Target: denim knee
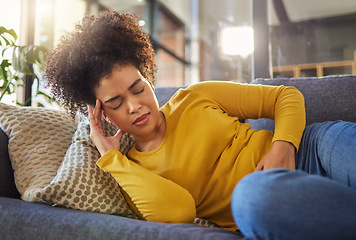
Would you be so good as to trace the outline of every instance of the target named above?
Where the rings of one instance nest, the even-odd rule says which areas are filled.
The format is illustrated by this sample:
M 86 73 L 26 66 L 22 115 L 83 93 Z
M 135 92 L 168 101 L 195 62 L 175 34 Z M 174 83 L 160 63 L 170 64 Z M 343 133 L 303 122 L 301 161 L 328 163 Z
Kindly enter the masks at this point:
M 247 237 L 269 239 L 270 236 L 260 236 L 269 233 L 274 226 L 280 226 L 281 222 L 285 223 L 291 221 L 291 216 L 285 215 L 285 211 L 281 210 L 283 208 L 288 205 L 285 198 L 281 198 L 281 194 L 283 194 L 283 189 L 280 188 L 280 183 L 284 181 L 285 176 L 294 171 L 282 169 L 273 169 L 250 174 L 243 178 L 236 186 L 232 196 L 231 206 L 234 219 L 241 232 Z
M 254 173 L 248 175 L 239 182 L 234 191 L 231 202 L 232 213 L 236 223 L 247 239 L 281 239 L 285 240 L 296 239 L 356 239 L 356 230 L 354 226 L 356 219 L 355 211 L 356 207 L 356 192 L 352 189 L 341 184 L 324 177 L 314 175 L 310 175 L 300 170 L 273 169 Z
M 238 222 L 255 222 L 255 218 L 260 219 L 259 215 L 264 215 L 265 209 L 263 205 L 267 204 L 268 200 L 265 195 L 270 195 L 269 190 L 273 184 L 270 177 L 271 173 L 270 171 L 262 171 L 250 174 L 244 177 L 236 186 L 232 196 L 231 206 L 234 218 Z

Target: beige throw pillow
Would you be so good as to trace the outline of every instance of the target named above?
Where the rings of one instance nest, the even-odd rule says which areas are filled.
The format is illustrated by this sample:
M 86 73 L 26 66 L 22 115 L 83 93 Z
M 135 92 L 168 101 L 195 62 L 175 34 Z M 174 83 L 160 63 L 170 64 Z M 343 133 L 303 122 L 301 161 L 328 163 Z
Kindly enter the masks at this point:
M 70 145 L 56 176 L 49 185 L 37 192 L 36 197 L 39 201 L 42 201 L 48 204 L 62 206 L 68 208 L 112 214 L 138 219 L 140 218 L 131 210 L 121 193 L 119 185 L 116 181 L 110 174 L 103 171 L 96 165 L 96 161 L 100 158 L 100 154 L 90 138 L 90 127 L 87 118 L 81 116 L 79 121 L 77 130 L 74 135 L 72 144 Z M 129 134 L 125 134 L 121 141 L 120 151 L 125 155 L 133 145 L 135 140 Z M 111 136 L 115 134 L 117 130 L 115 126 L 103 121 L 103 130 L 106 136 Z
M 48 185 L 56 175 L 58 169 L 67 150 L 71 143 L 72 136 L 76 128 L 76 124 L 71 117 L 62 111 L 31 107 L 18 107 L 0 103 L 0 126 L 9 138 L 8 150 L 14 172 L 15 182 L 17 188 L 23 200 L 30 201 L 34 201 L 34 193 Z

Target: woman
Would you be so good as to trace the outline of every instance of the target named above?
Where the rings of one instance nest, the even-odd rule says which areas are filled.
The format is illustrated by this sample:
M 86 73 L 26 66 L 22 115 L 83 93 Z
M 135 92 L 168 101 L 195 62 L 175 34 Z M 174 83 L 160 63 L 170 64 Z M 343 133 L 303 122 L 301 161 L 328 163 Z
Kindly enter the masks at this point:
M 102 156 L 96 164 L 105 171 L 110 172 L 122 187 L 127 200 L 136 213 L 148 221 L 169 222 L 192 222 L 195 217 L 205 218 L 224 228 L 235 230 L 239 227 L 245 237 L 253 239 L 299 239 L 332 238 L 351 239 L 356 237 L 356 230 L 352 227 L 356 221 L 356 150 L 356 124 L 341 122 L 332 122 L 312 125 L 304 131 L 305 117 L 303 95 L 294 88 L 281 86 L 277 87 L 220 82 L 208 82 L 196 84 L 177 92 L 165 106 L 159 109 L 152 84 L 156 68 L 153 48 L 147 35 L 141 30 L 135 17 L 127 14 L 120 14 L 110 11 L 96 18 L 86 16 L 74 32 L 66 35 L 48 57 L 46 76 L 54 94 L 71 113 L 88 108 L 92 139 Z M 255 131 L 239 119 L 267 117 L 275 120 L 275 132 Z M 126 157 L 117 151 L 123 132 L 129 132 L 137 141 Z M 114 137 L 105 138 L 101 128 L 101 115 L 120 129 Z M 328 224 L 328 229 L 318 230 L 324 224 Z M 293 171 L 296 167 L 305 171 Z M 343 134 L 336 139 L 336 133 Z

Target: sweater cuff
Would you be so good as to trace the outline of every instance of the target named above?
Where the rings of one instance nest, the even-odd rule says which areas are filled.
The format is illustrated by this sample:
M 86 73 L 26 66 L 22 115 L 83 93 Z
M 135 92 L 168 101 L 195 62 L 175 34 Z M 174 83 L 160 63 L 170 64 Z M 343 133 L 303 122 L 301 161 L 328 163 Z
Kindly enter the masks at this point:
M 272 143 L 279 140 L 288 142 L 295 146 L 295 152 L 298 152 L 299 149 L 300 139 L 298 139 L 293 136 L 274 136 L 272 140 Z
M 98 167 L 99 166 L 104 172 L 108 172 L 106 171 L 105 170 L 105 166 L 108 160 L 111 160 L 115 155 L 120 154 L 121 154 L 119 150 L 115 148 L 113 148 L 111 149 L 105 153 L 102 157 L 100 157 L 96 163 Z

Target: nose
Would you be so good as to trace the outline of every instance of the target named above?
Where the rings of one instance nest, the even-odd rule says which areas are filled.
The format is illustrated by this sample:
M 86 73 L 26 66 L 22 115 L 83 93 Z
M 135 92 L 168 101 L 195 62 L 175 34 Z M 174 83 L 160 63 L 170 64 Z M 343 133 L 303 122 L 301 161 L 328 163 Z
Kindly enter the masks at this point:
M 139 111 L 141 109 L 141 105 L 139 101 L 133 97 L 132 97 L 128 99 L 127 98 L 128 110 L 130 114 L 132 113 L 135 113 Z

